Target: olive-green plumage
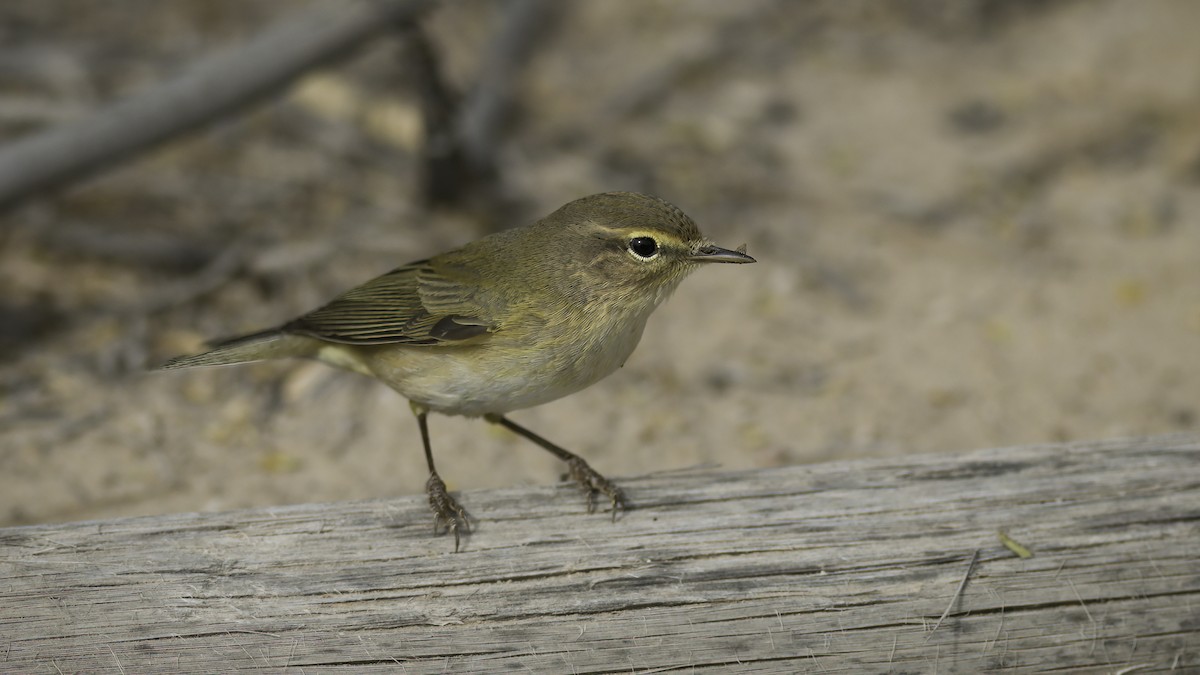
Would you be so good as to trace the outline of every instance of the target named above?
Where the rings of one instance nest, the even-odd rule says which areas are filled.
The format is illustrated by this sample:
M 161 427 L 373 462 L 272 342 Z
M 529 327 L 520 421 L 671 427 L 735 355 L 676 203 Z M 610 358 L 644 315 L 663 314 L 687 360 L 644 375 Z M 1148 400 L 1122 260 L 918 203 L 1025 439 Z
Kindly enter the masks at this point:
M 351 290 L 326 305 L 274 329 L 218 343 L 208 353 L 171 359 L 161 369 L 232 364 L 271 358 L 308 357 L 378 378 L 409 399 L 420 421 L 431 471 L 430 494 L 436 517 L 452 531 L 467 526 L 465 513 L 441 486 L 429 450 L 424 416 L 430 411 L 454 415 L 484 416 L 532 439 L 573 464 L 572 472 L 590 494 L 599 490 L 612 498 L 614 509 L 620 506 L 620 492 L 570 453 L 503 418 L 503 413 L 548 402 L 587 387 L 620 367 L 638 343 L 648 317 L 690 271 L 703 262 L 755 262 L 742 252 L 717 248 L 702 236 L 693 221 L 675 206 L 651 196 L 618 192 L 599 194 L 573 201 L 533 224 L 493 234 L 453 251 L 405 265 Z

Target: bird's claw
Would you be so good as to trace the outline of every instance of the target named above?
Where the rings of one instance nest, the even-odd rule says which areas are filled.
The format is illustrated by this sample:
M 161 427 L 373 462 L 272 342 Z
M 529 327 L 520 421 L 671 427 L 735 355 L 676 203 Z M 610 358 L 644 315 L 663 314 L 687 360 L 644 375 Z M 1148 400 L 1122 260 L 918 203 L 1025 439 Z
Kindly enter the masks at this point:
M 445 526 L 445 532 L 454 534 L 456 552 L 460 550 L 460 528 L 464 534 L 471 534 L 469 516 L 465 509 L 448 492 L 444 482 L 435 471 L 427 481 L 426 486 L 430 507 L 434 514 L 434 534 L 440 534 L 440 527 Z
M 625 510 L 626 506 L 624 494 L 620 488 L 593 469 L 580 456 L 568 460 L 569 476 L 579 484 L 585 495 L 588 513 L 595 513 L 595 496 L 599 493 L 609 497 L 612 516 L 614 522 L 619 512 Z

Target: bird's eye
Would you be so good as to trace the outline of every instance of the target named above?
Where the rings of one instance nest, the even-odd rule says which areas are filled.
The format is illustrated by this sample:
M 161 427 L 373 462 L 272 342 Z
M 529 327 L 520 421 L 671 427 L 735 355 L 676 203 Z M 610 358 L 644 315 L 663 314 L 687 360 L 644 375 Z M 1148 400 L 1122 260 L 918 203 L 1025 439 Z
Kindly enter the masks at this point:
M 628 250 L 640 259 L 648 260 L 653 258 L 659 253 L 659 247 L 657 241 L 651 237 L 642 236 L 633 238 L 629 241 Z

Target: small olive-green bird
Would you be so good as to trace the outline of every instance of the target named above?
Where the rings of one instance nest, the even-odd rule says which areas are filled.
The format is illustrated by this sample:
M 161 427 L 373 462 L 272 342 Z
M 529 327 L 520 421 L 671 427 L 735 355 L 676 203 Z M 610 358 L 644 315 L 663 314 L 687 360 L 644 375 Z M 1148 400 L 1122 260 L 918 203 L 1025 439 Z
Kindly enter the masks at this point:
M 504 414 L 551 401 L 588 387 L 621 367 L 639 342 L 648 317 L 700 263 L 755 263 L 743 250 L 722 249 L 703 237 L 692 219 L 666 201 L 643 194 L 612 191 L 575 200 L 533 224 L 493 234 L 449 252 L 405 265 L 344 293 L 326 305 L 274 329 L 217 342 L 205 353 L 171 359 L 161 369 L 224 365 L 286 357 L 307 357 L 379 379 L 408 399 L 417 418 L 430 475 L 425 488 L 435 517 L 433 530 L 454 533 L 457 551 L 460 531 L 470 533 L 468 514 L 447 490 L 434 465 L 427 422 L 428 412 L 481 417 L 523 436 L 568 463 L 570 475 L 586 493 L 589 513 L 597 494 L 608 496 L 614 517 L 625 505 L 621 490 L 576 455 L 509 420 Z

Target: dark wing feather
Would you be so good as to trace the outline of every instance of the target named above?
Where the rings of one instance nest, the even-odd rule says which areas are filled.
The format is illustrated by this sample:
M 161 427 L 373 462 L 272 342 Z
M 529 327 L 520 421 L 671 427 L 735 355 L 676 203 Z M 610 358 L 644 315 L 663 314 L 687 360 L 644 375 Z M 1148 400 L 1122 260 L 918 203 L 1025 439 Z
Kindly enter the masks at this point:
M 403 266 L 353 289 L 323 306 L 285 325 L 283 330 L 337 343 L 360 345 L 387 344 L 425 345 L 462 344 L 466 340 L 484 335 L 495 328 L 495 324 L 473 300 L 479 290 L 466 279 L 456 279 L 436 269 L 426 260 Z M 433 288 L 434 301 L 426 301 L 427 288 Z

